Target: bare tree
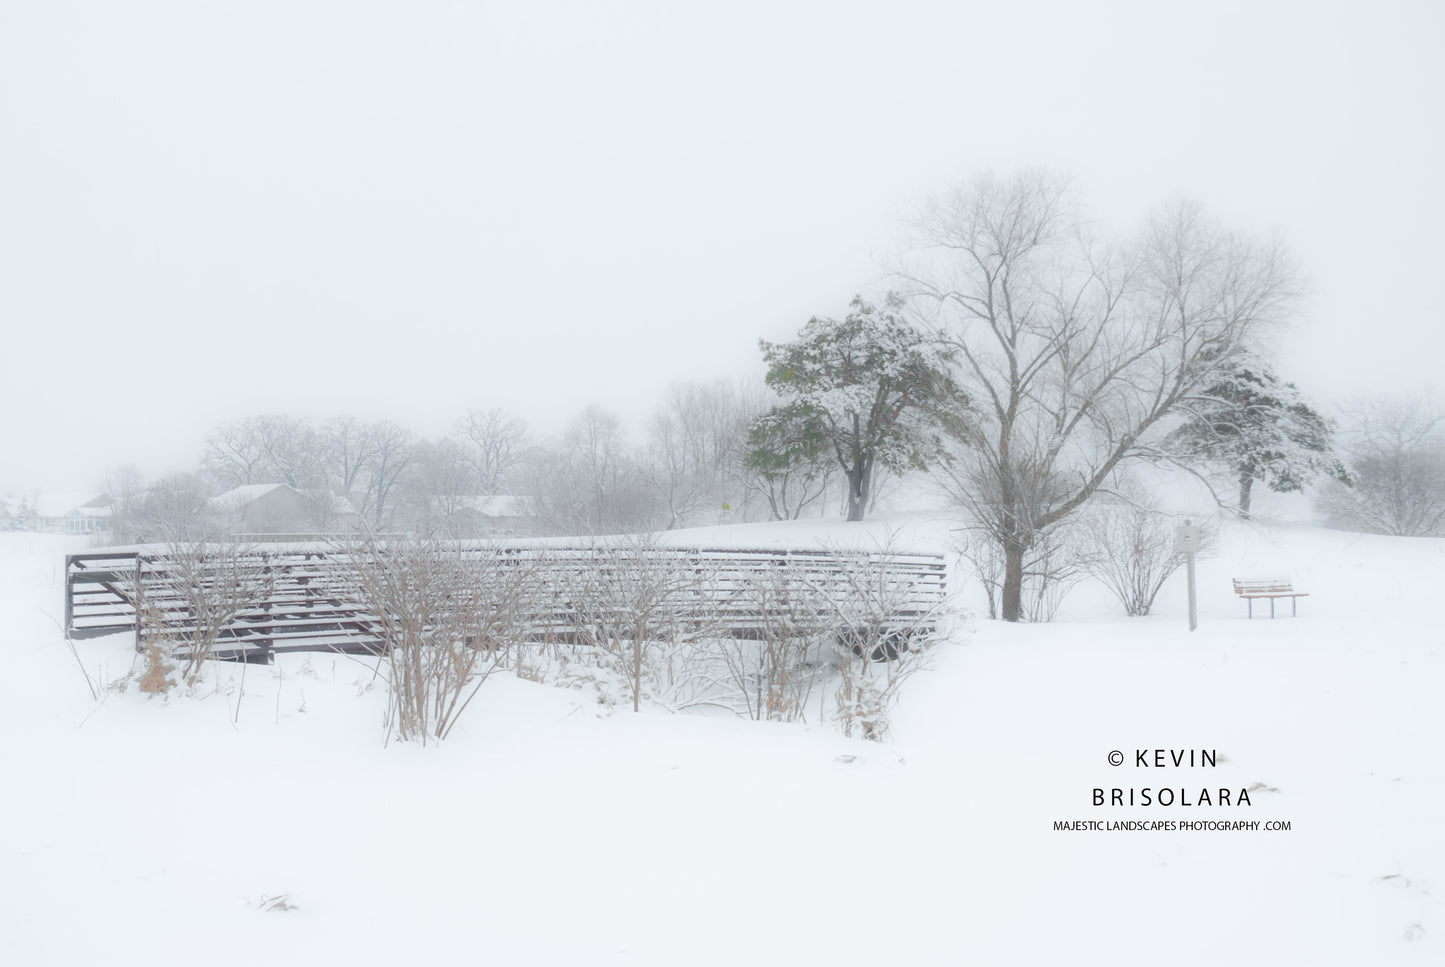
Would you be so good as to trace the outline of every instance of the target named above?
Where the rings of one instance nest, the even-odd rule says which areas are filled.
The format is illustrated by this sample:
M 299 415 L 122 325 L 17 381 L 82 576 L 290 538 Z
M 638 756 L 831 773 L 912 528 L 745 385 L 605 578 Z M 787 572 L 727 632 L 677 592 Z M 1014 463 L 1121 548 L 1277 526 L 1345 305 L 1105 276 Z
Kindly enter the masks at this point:
M 1281 252 L 1222 230 L 1189 205 L 1179 204 L 1153 218 L 1137 245 L 1103 244 L 1090 240 L 1068 181 L 1030 171 L 1005 181 L 989 176 L 929 203 L 912 223 L 913 245 L 901 269 L 919 312 L 943 325 L 960 361 L 959 383 L 975 405 L 954 417 L 958 448 L 941 476 L 948 490 L 1003 553 L 1002 618 L 1020 620 L 1025 557 L 1041 536 L 1079 510 L 1121 464 L 1152 455 L 1165 415 L 1215 377 L 1220 367 L 1260 329 L 1283 317 L 1296 294 L 1289 265 Z
M 220 527 L 210 504 L 210 488 L 204 478 L 195 473 L 172 473 L 157 480 L 147 493 L 143 506 L 144 523 L 136 536 L 146 541 L 163 540 L 186 542 L 199 540 Z
M 261 415 L 222 425 L 207 441 L 202 462 L 207 473 L 228 488 L 257 483 L 283 483 L 298 489 L 315 485 L 320 475 L 319 447 L 316 435 L 305 420 L 285 415 Z
M 139 508 L 140 499 L 144 490 L 144 480 L 139 470 L 132 464 L 127 463 L 117 467 L 109 474 L 105 483 L 106 492 L 115 500 L 114 512 L 118 514 L 130 514 L 136 512 Z
M 670 387 L 667 400 L 654 415 L 649 426 L 649 436 L 644 456 L 644 475 L 667 515 L 665 527 L 670 529 L 691 523 L 700 511 L 716 500 L 717 461 L 706 437 L 710 429 L 703 399 L 694 387 L 675 384 Z
M 275 481 L 269 479 L 265 453 L 247 421 L 224 423 L 207 438 L 202 458 L 202 469 L 223 487 L 228 488 Z
M 535 450 L 528 469 L 528 485 L 534 509 L 544 528 L 555 533 L 595 535 L 650 530 L 659 522 L 656 502 L 647 485 L 638 461 L 627 446 L 619 418 L 599 406 L 590 406 L 570 422 L 559 440 L 552 447 Z
M 328 420 L 322 427 L 318 436 L 318 444 L 326 486 L 338 495 L 346 498 L 361 515 L 366 516 L 370 508 L 368 483 L 376 457 L 376 446 L 369 426 L 355 417 L 341 416 Z
M 145 530 L 144 505 L 145 493 L 143 477 L 135 466 L 127 463 L 113 469 L 107 477 L 104 489 L 114 500 L 109 526 L 112 538 L 122 544 L 141 540 Z
M 652 417 L 642 465 L 648 483 L 666 515 L 666 528 L 703 523 L 714 523 L 735 504 L 743 504 L 743 466 L 748 426 L 763 404 L 754 407 L 746 388 L 720 380 L 709 383 L 678 383 L 670 386 L 665 400 Z
M 1355 403 L 1343 438 L 1351 485 L 1337 480 L 1327 481 L 1316 501 L 1329 522 L 1335 526 L 1397 536 L 1424 536 L 1440 534 L 1445 528 L 1445 415 L 1427 398 L 1385 398 Z
M 415 532 L 445 534 L 452 537 L 472 536 L 469 532 L 469 517 L 474 510 L 476 491 L 476 477 L 464 446 L 454 438 L 442 438 L 436 441 L 421 441 L 415 447 L 413 460 L 404 480 L 403 493 L 406 505 L 406 519 Z
M 369 476 L 367 504 L 374 524 L 380 529 L 387 521 L 388 502 L 399 481 L 412 463 L 415 453 L 413 433 L 392 421 L 383 420 L 367 425 L 366 432 L 371 442 L 372 458 Z
M 493 496 L 509 492 L 510 482 L 508 475 L 524 461 L 530 445 L 526 424 L 498 407 L 486 411 L 470 410 L 458 425 L 457 433 L 468 445 L 470 462 L 476 477 L 480 493 Z

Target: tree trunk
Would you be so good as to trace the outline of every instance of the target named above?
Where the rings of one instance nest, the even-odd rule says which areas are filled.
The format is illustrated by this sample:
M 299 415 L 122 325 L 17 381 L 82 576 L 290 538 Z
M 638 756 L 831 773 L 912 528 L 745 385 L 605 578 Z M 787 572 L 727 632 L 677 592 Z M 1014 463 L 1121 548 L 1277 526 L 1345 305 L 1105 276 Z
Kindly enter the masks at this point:
M 1239 513 L 1242 518 L 1250 519 L 1250 506 L 1253 477 L 1252 472 L 1246 470 L 1241 475 L 1239 481 Z
M 1010 622 L 1019 622 L 1021 615 L 1021 607 L 1024 547 L 1010 542 L 1004 544 L 1005 564 L 1003 583 L 1001 594 L 1001 619 Z
M 847 521 L 863 521 L 867 503 L 866 496 L 860 492 L 859 488 L 855 485 L 853 475 L 849 473 L 849 485 L 847 509 Z
M 860 456 L 855 459 L 852 466 L 844 468 L 848 485 L 847 506 L 847 521 L 862 521 L 868 506 L 873 465 L 871 454 L 866 456 Z

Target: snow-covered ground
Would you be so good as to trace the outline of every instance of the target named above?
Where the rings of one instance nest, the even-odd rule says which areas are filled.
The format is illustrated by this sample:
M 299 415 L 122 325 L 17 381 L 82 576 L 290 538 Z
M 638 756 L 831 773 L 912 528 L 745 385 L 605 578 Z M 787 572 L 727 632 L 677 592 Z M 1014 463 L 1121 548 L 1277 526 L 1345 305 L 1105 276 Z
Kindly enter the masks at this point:
M 383 746 L 384 691 L 369 666 L 341 656 L 286 656 L 273 668 L 222 666 L 199 694 L 160 700 L 103 690 L 132 663 L 128 636 L 77 642 L 79 657 L 103 696 L 97 702 L 60 632 L 63 552 L 82 547 L 68 538 L 0 534 L 0 720 L 5 738 L 0 806 L 0 964 L 496 963 L 501 964 L 1440 964 L 1445 933 L 1445 635 L 1433 605 L 1445 584 L 1445 541 L 1374 538 L 1290 523 L 1226 530 L 1219 552 L 1199 563 L 1199 630 L 1187 631 L 1182 575 L 1167 584 L 1151 618 L 1125 619 L 1104 592 L 1080 586 L 1053 624 L 1010 626 L 983 620 L 936 650 L 934 667 L 907 682 L 887 745 L 844 739 L 824 723 L 802 726 L 596 707 L 581 693 L 495 676 L 445 744 Z M 812 522 L 706 535 L 738 543 L 870 539 L 900 527 L 909 546 L 945 546 L 947 522 L 922 515 L 856 526 Z M 1251 806 L 1094 807 L 1093 788 L 1207 789 L 1251 790 Z M 1231 576 L 1287 576 L 1306 592 L 1298 618 L 1247 621 Z M 1217 767 L 1140 767 L 1139 751 L 1217 750 Z M 1108 829 L 1129 822 L 1260 822 L 1258 830 Z M 1055 830 L 1056 821 L 1103 824 L 1101 829 Z

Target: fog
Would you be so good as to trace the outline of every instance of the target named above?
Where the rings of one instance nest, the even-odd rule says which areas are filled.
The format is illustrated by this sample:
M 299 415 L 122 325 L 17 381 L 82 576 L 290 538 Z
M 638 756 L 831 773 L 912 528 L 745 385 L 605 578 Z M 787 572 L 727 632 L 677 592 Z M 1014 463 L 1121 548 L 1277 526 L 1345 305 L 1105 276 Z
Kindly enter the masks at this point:
M 1437 3 L 1219 3 L 1204 5 L 1029 3 L 737 3 L 707 7 L 666 3 L 97 3 L 7 3 L 0 13 L 0 490 L 87 489 L 124 461 L 151 475 L 191 466 L 215 424 L 259 413 L 389 417 L 426 436 L 446 432 L 467 409 L 504 406 L 546 432 L 591 402 L 608 406 L 637 428 L 670 382 L 761 374 L 757 340 L 786 338 L 814 314 L 841 315 L 853 293 L 885 288 L 890 239 L 901 213 L 924 196 L 983 169 L 1039 164 L 1074 173 L 1099 217 L 1127 228 L 1152 204 L 1183 192 L 1229 225 L 1284 241 L 1311 288 L 1292 329 L 1277 339 L 1277 370 L 1328 405 L 1362 393 L 1426 388 L 1436 377 L 1442 337 L 1436 278 L 1444 261 L 1445 71 L 1437 52 L 1445 17 Z

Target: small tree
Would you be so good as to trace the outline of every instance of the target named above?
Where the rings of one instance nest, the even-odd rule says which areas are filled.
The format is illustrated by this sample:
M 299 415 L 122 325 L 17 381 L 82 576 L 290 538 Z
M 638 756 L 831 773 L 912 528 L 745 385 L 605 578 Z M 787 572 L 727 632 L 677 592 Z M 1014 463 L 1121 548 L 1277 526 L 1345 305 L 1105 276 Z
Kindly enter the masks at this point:
M 848 483 L 848 521 L 862 520 L 867 509 L 875 465 L 898 470 L 923 467 L 942 445 L 929 417 L 941 403 L 955 404 L 958 392 L 949 374 L 951 357 L 936 341 L 900 318 L 901 300 L 890 294 L 881 310 L 857 296 L 851 303 L 853 311 L 840 322 L 816 316 L 804 326 L 797 341 L 777 344 L 760 341 L 770 387 L 789 402 L 771 415 L 770 445 L 784 447 L 785 454 L 754 451 L 753 465 L 762 467 L 777 459 L 789 468 L 825 452 L 837 461 Z
M 1357 404 L 1345 437 L 1352 486 L 1336 481 L 1327 484 L 1316 501 L 1328 521 L 1336 526 L 1395 536 L 1425 536 L 1439 534 L 1445 526 L 1445 417 L 1426 399 L 1383 399 Z
M 1347 474 L 1332 449 L 1333 424 L 1306 403 L 1294 384 L 1282 382 L 1265 364 L 1247 356 L 1224 363 L 1214 382 L 1203 391 L 1199 398 L 1184 405 L 1188 418 L 1166 438 L 1166 448 L 1183 461 L 1200 460 L 1227 466 L 1238 485 L 1238 510 L 1241 517 L 1249 518 L 1253 483 L 1260 480 L 1275 492 L 1296 492 L 1321 472 L 1343 481 Z
M 11 526 L 15 531 L 33 531 L 36 526 L 36 512 L 33 504 L 28 497 L 22 497 L 15 509 Z

